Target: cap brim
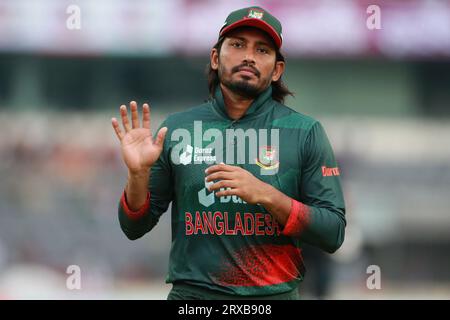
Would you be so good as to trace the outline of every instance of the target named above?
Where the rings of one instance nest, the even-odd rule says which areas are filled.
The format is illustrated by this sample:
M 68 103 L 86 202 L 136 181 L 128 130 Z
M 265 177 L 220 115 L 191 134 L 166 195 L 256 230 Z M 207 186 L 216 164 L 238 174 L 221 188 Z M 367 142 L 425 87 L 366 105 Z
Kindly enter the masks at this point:
M 241 20 L 227 26 L 220 32 L 220 36 L 222 36 L 227 33 L 239 27 L 247 26 L 259 28 L 269 34 L 269 35 L 274 41 L 277 48 L 280 48 L 282 43 L 282 39 L 281 38 L 275 30 L 274 28 L 264 21 L 260 19 L 254 18 L 246 18 L 248 19 Z

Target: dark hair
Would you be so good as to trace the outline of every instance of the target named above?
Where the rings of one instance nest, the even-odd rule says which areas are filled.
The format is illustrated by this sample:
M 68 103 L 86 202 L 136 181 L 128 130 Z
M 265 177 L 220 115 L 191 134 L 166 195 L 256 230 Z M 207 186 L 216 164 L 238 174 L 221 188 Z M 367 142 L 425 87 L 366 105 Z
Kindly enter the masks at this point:
M 271 82 L 272 90 L 272 98 L 280 103 L 284 103 L 285 97 L 289 95 L 294 96 L 293 92 L 291 92 L 283 82 L 281 77 L 276 81 Z M 219 78 L 217 70 L 213 70 L 209 61 L 206 68 L 206 72 L 208 83 L 210 98 L 213 98 L 216 89 L 219 84 Z M 220 37 L 218 41 L 213 48 L 217 50 L 219 55 L 223 43 L 226 37 Z M 284 57 L 278 48 L 276 50 L 276 61 L 281 61 L 286 62 Z

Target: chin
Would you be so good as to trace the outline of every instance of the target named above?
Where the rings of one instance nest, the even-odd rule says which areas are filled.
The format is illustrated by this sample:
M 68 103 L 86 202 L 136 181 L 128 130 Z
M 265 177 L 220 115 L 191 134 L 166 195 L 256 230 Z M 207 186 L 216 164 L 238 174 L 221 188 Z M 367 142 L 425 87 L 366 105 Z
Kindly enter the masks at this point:
M 247 76 L 241 76 L 236 79 L 235 84 L 238 84 L 242 86 L 250 86 L 256 88 L 258 87 L 258 81 L 255 79 L 251 77 Z
M 255 77 L 244 75 L 239 75 L 240 79 L 242 79 L 246 81 L 250 81 L 249 82 L 256 79 L 253 78 Z

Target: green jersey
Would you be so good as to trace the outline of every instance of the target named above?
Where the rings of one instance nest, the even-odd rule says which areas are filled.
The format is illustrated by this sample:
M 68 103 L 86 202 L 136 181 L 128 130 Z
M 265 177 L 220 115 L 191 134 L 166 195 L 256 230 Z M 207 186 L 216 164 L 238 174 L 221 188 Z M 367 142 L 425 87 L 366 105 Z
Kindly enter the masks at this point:
M 305 274 L 301 249 L 303 243 L 311 244 L 331 253 L 338 249 L 343 241 L 346 222 L 344 201 L 340 183 L 339 170 L 330 144 L 321 124 L 312 118 L 299 113 L 272 99 L 272 90 L 270 86 L 256 98 L 243 117 L 235 121 L 227 115 L 221 89 L 217 88 L 214 98 L 197 107 L 169 116 L 162 125 L 168 128 L 161 156 L 151 169 L 147 202 L 137 213 L 128 210 L 125 192 L 119 204 L 119 220 L 122 229 L 129 239 L 137 239 L 153 229 L 171 202 L 171 212 L 172 240 L 167 283 L 182 282 L 229 294 L 244 296 L 271 295 L 290 291 L 297 287 Z M 261 204 L 249 204 L 237 196 L 216 197 L 214 192 L 209 192 L 205 180 L 205 169 L 211 165 L 222 162 L 242 167 L 260 179 L 292 198 L 292 209 L 286 225 L 281 226 Z

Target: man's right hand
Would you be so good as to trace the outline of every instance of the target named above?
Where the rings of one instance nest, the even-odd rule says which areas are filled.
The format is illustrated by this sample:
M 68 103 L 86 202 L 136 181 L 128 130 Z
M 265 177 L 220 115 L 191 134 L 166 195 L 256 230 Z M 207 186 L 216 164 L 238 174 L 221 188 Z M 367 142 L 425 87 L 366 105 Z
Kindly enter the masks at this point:
M 158 133 L 154 141 L 150 128 L 150 109 L 148 104 L 143 105 L 142 127 L 140 127 L 137 104 L 134 100 L 130 102 L 131 116 L 131 127 L 129 121 L 127 107 L 121 104 L 120 111 L 124 132 L 121 129 L 118 120 L 112 117 L 112 125 L 117 136 L 121 144 L 121 150 L 124 161 L 128 169 L 130 174 L 147 174 L 152 165 L 156 162 L 162 152 L 164 139 L 167 131 L 167 127 L 161 128 Z

